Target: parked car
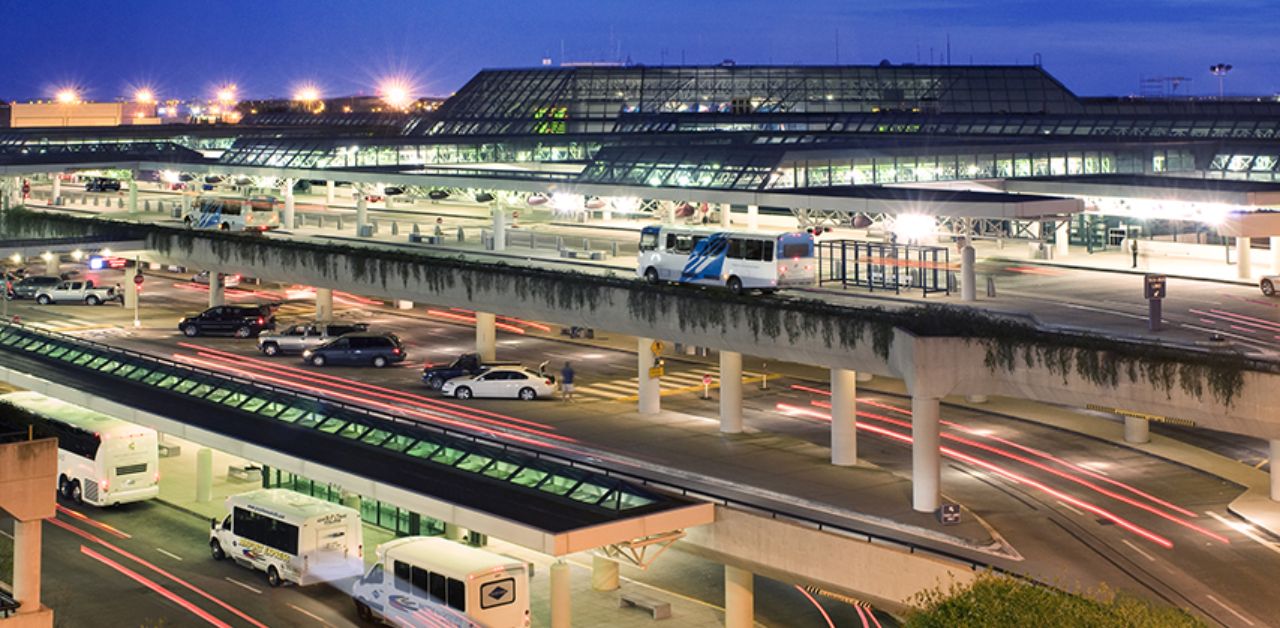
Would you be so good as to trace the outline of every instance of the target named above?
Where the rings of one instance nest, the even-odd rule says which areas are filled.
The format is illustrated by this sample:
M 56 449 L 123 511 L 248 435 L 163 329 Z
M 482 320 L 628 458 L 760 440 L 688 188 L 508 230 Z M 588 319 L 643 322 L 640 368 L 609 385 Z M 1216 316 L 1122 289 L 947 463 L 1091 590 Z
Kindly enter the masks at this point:
M 303 361 L 318 367 L 329 365 L 370 365 L 380 368 L 392 363 L 403 361 L 408 356 L 399 338 L 393 333 L 356 332 L 342 336 L 316 348 L 303 351 Z
M 278 333 L 265 334 L 258 336 L 258 347 L 261 352 L 269 356 L 285 354 L 298 354 L 321 345 L 346 334 L 367 331 L 368 327 L 367 323 L 333 322 L 309 322 L 294 324 Z
M 57 277 L 53 276 L 27 276 L 13 283 L 12 291 L 14 298 L 27 298 L 34 299 L 37 293 L 42 289 L 51 288 L 59 284 L 61 280 Z
M 231 335 L 242 338 L 255 337 L 265 330 L 275 329 L 275 320 L 272 307 L 268 305 L 225 305 L 210 308 L 198 314 L 186 317 L 179 321 L 178 328 L 187 337 L 210 334 Z
M 54 286 L 43 288 L 36 292 L 35 300 L 42 305 L 67 302 L 82 302 L 88 305 L 97 305 L 120 298 L 113 287 L 101 288 L 97 287 L 90 281 L 62 281 Z
M 468 399 L 475 397 L 515 398 L 527 401 L 552 396 L 554 392 L 554 378 L 521 366 L 494 366 L 477 375 L 468 375 L 452 379 L 444 383 L 440 391 L 446 395 L 451 395 L 459 399 Z
M 85 190 L 89 192 L 96 192 L 117 191 L 121 191 L 121 184 L 119 180 L 110 178 L 100 177 L 96 177 L 86 182 L 85 186 Z
M 466 353 L 459 356 L 448 365 L 436 365 L 429 363 L 425 364 L 422 371 L 422 381 L 430 390 L 440 390 L 445 381 L 466 375 L 476 375 L 493 366 L 519 366 L 520 362 L 494 362 L 484 363 L 477 353 Z
M 211 272 L 207 270 L 203 270 L 192 276 L 191 281 L 197 284 L 206 285 L 210 283 Z M 223 277 L 223 287 L 233 287 L 238 286 L 242 279 L 241 274 L 225 274 Z
M 1271 296 L 1275 296 L 1280 288 L 1280 275 L 1274 275 L 1270 276 L 1264 276 L 1261 280 L 1259 285 L 1263 294 L 1269 297 Z

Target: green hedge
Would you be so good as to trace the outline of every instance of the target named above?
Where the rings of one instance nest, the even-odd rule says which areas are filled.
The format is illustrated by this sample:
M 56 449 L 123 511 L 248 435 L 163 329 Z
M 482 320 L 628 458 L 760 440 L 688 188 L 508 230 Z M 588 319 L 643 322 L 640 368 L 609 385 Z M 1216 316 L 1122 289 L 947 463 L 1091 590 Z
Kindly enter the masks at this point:
M 1126 594 L 1113 592 L 1104 588 L 1085 596 L 1037 585 L 1008 576 L 986 573 L 968 587 L 954 586 L 948 590 L 936 589 L 922 593 L 916 599 L 918 610 L 908 614 L 903 625 L 907 628 L 989 628 L 1026 627 L 1135 628 L 1189 628 L 1206 626 L 1205 622 L 1181 609 L 1155 605 Z

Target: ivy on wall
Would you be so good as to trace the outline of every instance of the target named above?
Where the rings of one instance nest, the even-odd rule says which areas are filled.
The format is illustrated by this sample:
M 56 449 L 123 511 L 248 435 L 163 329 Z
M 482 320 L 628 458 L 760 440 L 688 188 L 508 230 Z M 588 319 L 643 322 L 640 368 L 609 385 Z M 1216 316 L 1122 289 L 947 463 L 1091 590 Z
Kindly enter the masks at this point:
M 1068 381 L 1072 374 L 1101 387 L 1146 382 L 1170 396 L 1177 389 L 1201 400 L 1207 392 L 1229 407 L 1243 388 L 1245 370 L 1276 372 L 1276 365 L 1257 362 L 1234 353 L 1210 353 L 1089 334 L 1053 331 L 966 307 L 930 305 L 903 308 L 855 307 L 791 296 L 768 298 L 732 294 L 722 290 L 646 284 L 634 278 L 558 271 L 467 259 L 424 251 L 398 251 L 340 244 L 270 239 L 259 236 L 96 219 L 14 209 L 0 215 L 0 234 L 10 237 L 104 235 L 147 240 L 148 246 L 167 256 L 190 256 L 202 245 L 219 258 L 256 266 L 303 267 L 333 279 L 348 277 L 387 289 L 464 290 L 469 299 L 481 294 L 538 303 L 562 310 L 592 312 L 624 305 L 632 317 L 644 323 L 674 325 L 684 332 L 725 333 L 745 325 L 755 338 L 792 343 L 806 337 L 822 337 L 833 347 L 853 349 L 869 339 L 876 356 L 889 357 L 896 328 L 920 337 L 958 337 L 984 346 L 986 367 L 993 372 L 1042 367 Z

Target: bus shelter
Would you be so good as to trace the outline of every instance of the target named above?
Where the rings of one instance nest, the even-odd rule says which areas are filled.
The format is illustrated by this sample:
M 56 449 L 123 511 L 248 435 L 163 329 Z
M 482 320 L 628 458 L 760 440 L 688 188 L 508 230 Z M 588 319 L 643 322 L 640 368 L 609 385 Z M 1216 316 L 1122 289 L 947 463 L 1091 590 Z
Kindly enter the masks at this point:
M 864 287 L 870 291 L 892 291 L 898 295 L 904 290 L 920 290 L 922 296 L 937 293 L 950 294 L 954 281 L 953 270 L 949 258 L 949 248 L 941 246 L 887 243 L 867 240 L 844 239 L 817 242 L 818 276 L 819 285 L 838 284 L 843 288 Z

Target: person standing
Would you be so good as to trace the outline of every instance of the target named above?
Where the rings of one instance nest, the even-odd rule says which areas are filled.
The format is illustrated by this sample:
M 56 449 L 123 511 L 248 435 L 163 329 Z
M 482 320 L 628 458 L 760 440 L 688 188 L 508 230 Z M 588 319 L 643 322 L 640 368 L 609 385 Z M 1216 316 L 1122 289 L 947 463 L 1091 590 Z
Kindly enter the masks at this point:
M 1137 239 L 1131 237 L 1129 240 L 1129 247 L 1132 258 L 1132 268 L 1137 268 L 1138 264 L 1139 248 Z
M 566 361 L 561 371 L 561 393 L 562 401 L 571 403 L 574 402 L 573 395 L 574 381 L 575 373 L 570 362 Z
M 435 223 L 434 232 L 434 236 L 439 238 L 443 237 L 444 233 L 443 228 L 443 217 L 437 217 Z

